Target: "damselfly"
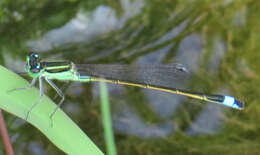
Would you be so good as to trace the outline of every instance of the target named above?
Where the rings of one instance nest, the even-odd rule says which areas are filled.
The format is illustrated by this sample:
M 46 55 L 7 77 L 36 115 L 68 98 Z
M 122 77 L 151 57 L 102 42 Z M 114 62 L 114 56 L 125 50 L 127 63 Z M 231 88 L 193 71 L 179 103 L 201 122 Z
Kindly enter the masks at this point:
M 27 113 L 26 118 L 27 120 L 30 113 L 41 101 L 44 94 L 43 85 L 43 78 L 49 83 L 51 87 L 55 89 L 57 93 L 61 98 L 60 102 L 59 102 L 54 110 L 50 116 L 51 119 L 64 101 L 65 97 L 61 90 L 52 82 L 52 79 L 59 80 L 67 80 L 85 82 L 91 82 L 95 81 L 104 82 L 122 85 L 132 86 L 149 89 L 161 91 L 184 96 L 188 97 L 213 103 L 221 104 L 235 109 L 242 110 L 244 107 L 244 103 L 231 96 L 223 95 L 210 95 L 202 93 L 192 92 L 174 87 L 172 84 L 175 83 L 175 79 L 179 78 L 183 78 L 187 71 L 185 67 L 179 64 L 161 65 L 133 65 L 111 64 L 75 64 L 69 61 L 41 61 L 38 54 L 33 52 L 27 56 L 26 65 L 26 71 L 33 79 L 29 87 L 27 88 L 32 88 L 35 84 L 38 79 L 39 83 L 40 95 L 39 100 L 35 103 Z M 10 91 L 16 90 L 27 89 L 25 88 L 16 88 Z

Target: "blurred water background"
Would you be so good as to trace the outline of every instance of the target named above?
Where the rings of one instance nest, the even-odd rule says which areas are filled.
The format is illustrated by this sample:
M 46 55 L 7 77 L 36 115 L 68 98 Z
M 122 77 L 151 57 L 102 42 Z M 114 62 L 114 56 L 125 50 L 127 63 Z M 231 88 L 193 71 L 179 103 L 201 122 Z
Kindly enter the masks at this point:
M 259 90 L 260 44 L 260 8 L 260 2 L 256 0 L 223 0 L 215 1 L 199 0 L 195 1 L 189 0 L 101 0 L 97 1 L 69 0 L 31 0 L 27 1 L 21 0 L 0 0 L 0 63 L 8 69 L 18 72 L 24 71 L 25 57 L 30 51 L 37 51 L 45 60 L 70 60 L 77 63 L 141 64 L 160 64 L 181 63 L 189 69 L 189 81 L 175 81 L 187 89 L 202 92 L 234 95 L 246 103 L 245 110 L 239 111 L 215 104 L 210 104 L 170 94 L 137 88 L 120 86 L 108 84 L 110 101 L 112 110 L 113 126 L 118 154 L 126 155 L 191 154 L 251 154 L 260 154 L 260 146 L 260 110 L 258 100 Z M 69 82 L 65 83 L 57 81 L 56 83 L 67 96 L 62 108 L 102 150 L 106 150 L 104 141 L 102 120 L 100 108 L 99 87 L 98 83 L 85 83 Z M 8 129 L 16 154 L 21 155 L 56 155 L 64 153 L 57 148 L 36 129 L 24 121 L 5 112 Z M 51 97 L 55 97 L 55 91 L 46 85 L 46 94 Z M 3 145 L 0 145 L 0 154 L 4 154 Z

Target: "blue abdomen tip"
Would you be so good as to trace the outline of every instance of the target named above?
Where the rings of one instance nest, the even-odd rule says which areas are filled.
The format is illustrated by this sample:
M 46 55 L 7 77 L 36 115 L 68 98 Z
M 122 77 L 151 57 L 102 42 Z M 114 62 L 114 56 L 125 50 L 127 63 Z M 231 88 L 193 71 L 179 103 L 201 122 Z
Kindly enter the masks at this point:
M 244 103 L 238 100 L 231 96 L 225 96 L 225 98 L 223 102 L 222 103 L 227 106 L 237 109 L 242 110 L 244 107 Z

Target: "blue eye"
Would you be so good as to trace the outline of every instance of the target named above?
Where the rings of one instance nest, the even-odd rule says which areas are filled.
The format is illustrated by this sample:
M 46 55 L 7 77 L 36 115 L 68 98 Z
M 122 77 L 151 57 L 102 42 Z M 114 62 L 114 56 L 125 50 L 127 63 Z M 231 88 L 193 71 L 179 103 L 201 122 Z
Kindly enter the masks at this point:
M 37 54 L 35 54 L 34 57 L 38 58 L 40 56 Z
M 37 69 L 40 69 L 40 66 L 36 66 Z

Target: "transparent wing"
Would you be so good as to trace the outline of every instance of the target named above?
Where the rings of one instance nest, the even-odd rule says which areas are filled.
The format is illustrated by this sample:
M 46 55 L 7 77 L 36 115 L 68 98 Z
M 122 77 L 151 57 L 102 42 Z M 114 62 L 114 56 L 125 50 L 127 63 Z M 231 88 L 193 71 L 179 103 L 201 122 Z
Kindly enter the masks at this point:
M 146 84 L 163 87 L 178 88 L 184 88 L 184 85 L 183 85 L 188 78 L 189 76 L 187 68 L 180 64 L 154 65 L 134 65 L 114 64 L 76 64 L 77 69 L 81 76 L 82 75 L 87 76 L 98 77 L 102 78 L 109 79 L 124 81 L 135 83 Z

